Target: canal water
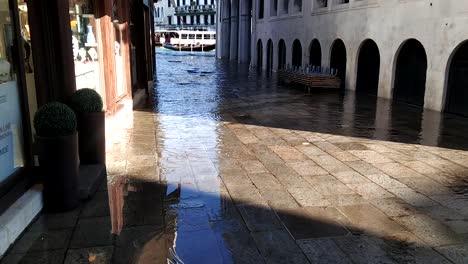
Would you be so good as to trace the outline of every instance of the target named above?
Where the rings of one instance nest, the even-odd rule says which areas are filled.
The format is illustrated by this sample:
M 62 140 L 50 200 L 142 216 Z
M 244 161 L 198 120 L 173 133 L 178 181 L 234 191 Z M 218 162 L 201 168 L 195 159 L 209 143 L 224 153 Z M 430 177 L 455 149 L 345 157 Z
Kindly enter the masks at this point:
M 262 72 L 244 65 L 216 60 L 214 52 L 199 54 L 174 53 L 163 49 L 157 49 L 157 81 L 155 87 L 155 110 L 162 114 L 173 114 L 185 116 L 202 116 L 215 120 L 222 119 L 223 109 L 229 109 L 232 105 L 249 110 L 256 101 L 252 97 L 263 95 L 270 98 L 277 97 L 284 98 L 283 103 L 291 105 L 296 111 L 309 113 L 307 120 L 289 119 L 289 116 L 274 115 L 276 120 L 256 120 L 244 117 L 244 122 L 268 126 L 335 134 L 381 140 L 443 147 L 464 150 L 468 150 L 468 119 L 424 109 L 406 104 L 363 94 L 357 95 L 352 91 L 343 92 L 337 91 L 317 90 L 308 95 L 302 88 L 279 85 L 274 73 Z M 238 98 L 245 100 L 243 105 L 238 105 Z M 289 101 L 287 95 L 291 95 Z

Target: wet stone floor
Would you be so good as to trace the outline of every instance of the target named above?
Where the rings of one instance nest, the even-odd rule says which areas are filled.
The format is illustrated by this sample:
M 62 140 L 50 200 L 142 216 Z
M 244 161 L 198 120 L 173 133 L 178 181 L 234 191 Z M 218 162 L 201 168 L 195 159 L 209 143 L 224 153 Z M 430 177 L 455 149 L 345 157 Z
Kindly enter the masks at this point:
M 317 90 L 308 96 L 302 89 L 279 85 L 274 77 L 238 66 L 217 61 L 211 56 L 184 56 L 158 50 L 158 80 L 149 100 L 121 122 L 122 129 L 109 132 L 108 178 L 94 198 L 72 212 L 61 214 L 41 214 L 5 256 L 2 263 L 267 263 L 468 263 L 468 156 L 467 119 L 448 116 L 362 95 Z

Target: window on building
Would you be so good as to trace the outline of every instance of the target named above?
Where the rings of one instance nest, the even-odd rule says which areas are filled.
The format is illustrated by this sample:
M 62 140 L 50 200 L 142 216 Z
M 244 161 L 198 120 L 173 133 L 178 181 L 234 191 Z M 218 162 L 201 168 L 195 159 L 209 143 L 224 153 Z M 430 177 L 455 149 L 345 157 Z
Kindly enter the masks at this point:
M 195 39 L 195 34 L 189 34 L 189 39 Z
M 171 0 L 168 0 L 168 7 L 171 7 Z
M 211 0 L 211 5 L 214 5 L 214 0 Z
M 204 15 L 204 24 L 207 25 L 209 24 L 209 16 L 208 15 Z
M 259 19 L 263 19 L 264 17 L 264 0 L 259 0 L 258 11 L 258 17 Z
M 177 6 L 180 6 L 180 0 L 177 0 Z
M 328 5 L 328 0 L 316 0 L 317 7 L 320 8 L 327 7 Z
M 183 0 L 183 4 L 185 7 L 186 4 L 186 0 Z
M 277 16 L 278 4 L 278 0 L 271 0 L 272 2 L 271 6 L 272 4 L 272 6 L 270 14 L 270 16 Z
M 204 34 L 204 39 L 210 39 L 210 34 Z
M 197 15 L 196 18 L 196 24 L 198 24 L 199 26 L 200 22 L 200 15 Z
M 294 12 L 302 12 L 302 0 L 294 0 Z
M 183 39 L 188 39 L 188 35 L 186 34 L 182 34 L 181 37 Z
M 168 16 L 167 19 L 168 17 L 168 25 L 172 25 L 172 16 Z
M 183 24 L 187 24 L 187 17 L 185 16 L 182 17 Z
M 197 34 L 196 37 L 196 39 L 202 39 L 203 34 L 202 36 L 202 34 Z
M 195 19 L 193 15 L 190 17 L 190 24 L 193 24 L 191 25 L 195 24 L 194 21 L 195 23 Z
M 214 15 L 210 15 L 211 19 L 210 20 L 210 24 L 213 25 L 214 25 L 215 21 L 215 16 Z
M 289 0 L 283 0 L 283 14 L 288 14 L 289 12 Z

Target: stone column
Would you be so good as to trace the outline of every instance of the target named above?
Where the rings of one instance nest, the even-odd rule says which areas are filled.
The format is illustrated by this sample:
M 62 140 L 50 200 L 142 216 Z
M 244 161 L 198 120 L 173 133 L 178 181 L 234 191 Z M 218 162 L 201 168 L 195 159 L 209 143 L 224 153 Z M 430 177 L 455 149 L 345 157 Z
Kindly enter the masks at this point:
M 239 26 L 239 1 L 241 0 L 231 0 L 230 25 L 230 60 L 237 60 L 238 56 L 238 52 Z
M 251 34 L 251 0 L 239 0 L 240 6 L 240 10 L 239 33 L 238 62 L 241 63 L 250 63 L 250 56 Z
M 222 2 L 223 6 L 221 8 L 222 12 L 221 14 L 222 18 L 221 35 L 222 33 L 221 40 L 221 58 L 229 58 L 230 54 L 230 49 L 229 51 L 230 43 L 230 17 L 229 19 L 230 14 L 229 9 L 230 11 L 230 0 L 223 0 Z

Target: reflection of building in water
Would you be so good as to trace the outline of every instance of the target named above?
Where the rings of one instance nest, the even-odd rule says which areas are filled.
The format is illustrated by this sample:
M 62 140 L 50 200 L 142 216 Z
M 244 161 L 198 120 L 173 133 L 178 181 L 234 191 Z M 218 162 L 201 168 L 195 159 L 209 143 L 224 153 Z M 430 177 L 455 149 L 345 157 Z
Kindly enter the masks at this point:
M 180 190 L 176 189 L 174 193 L 166 195 L 167 187 L 165 183 L 134 180 L 115 179 L 117 180 L 109 187 L 109 204 L 111 211 L 112 233 L 117 235 L 117 246 L 122 249 L 116 249 L 116 256 L 124 263 L 165 263 L 173 258 L 174 247 L 176 236 L 176 227 L 177 215 L 175 211 L 170 210 L 166 210 L 164 202 L 170 197 L 172 203 L 179 203 Z

